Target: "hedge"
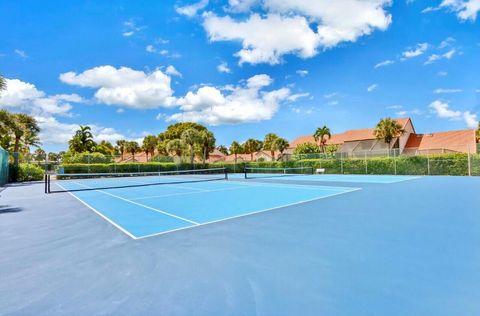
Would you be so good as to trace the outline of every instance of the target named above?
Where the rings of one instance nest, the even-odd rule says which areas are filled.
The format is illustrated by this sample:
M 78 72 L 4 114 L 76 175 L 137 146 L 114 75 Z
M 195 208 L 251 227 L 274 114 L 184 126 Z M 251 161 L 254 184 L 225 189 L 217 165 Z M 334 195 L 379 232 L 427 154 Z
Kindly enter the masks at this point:
M 210 164 L 177 164 L 170 162 L 165 162 L 102 164 L 64 164 L 60 169 L 65 173 L 141 172 L 149 172 L 213 168 L 225 167 L 231 173 L 235 172 L 239 173 L 244 172 L 244 166 L 264 168 L 302 167 L 325 168 L 326 173 L 333 174 L 388 174 L 409 175 L 468 175 L 468 158 L 467 154 L 443 154 L 428 157 L 422 156 L 378 157 L 368 158 L 366 167 L 365 160 L 361 158 L 337 159 L 313 159 L 293 160 L 285 162 L 277 161 L 269 161 L 251 162 L 246 164 L 242 163 L 218 162 Z M 472 175 L 480 176 L 480 154 L 471 155 L 471 169 Z
M 35 181 L 42 180 L 44 176 L 44 169 L 35 164 L 21 163 L 16 167 L 13 163 L 9 163 L 9 182 L 14 182 Z

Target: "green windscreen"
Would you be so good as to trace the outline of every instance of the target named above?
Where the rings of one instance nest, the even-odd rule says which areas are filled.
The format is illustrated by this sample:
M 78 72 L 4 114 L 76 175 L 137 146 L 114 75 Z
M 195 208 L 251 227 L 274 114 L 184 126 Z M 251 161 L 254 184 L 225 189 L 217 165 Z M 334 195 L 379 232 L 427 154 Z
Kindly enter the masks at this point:
M 2 148 L 0 146 L 0 185 L 3 185 L 7 183 L 8 179 L 8 152 Z

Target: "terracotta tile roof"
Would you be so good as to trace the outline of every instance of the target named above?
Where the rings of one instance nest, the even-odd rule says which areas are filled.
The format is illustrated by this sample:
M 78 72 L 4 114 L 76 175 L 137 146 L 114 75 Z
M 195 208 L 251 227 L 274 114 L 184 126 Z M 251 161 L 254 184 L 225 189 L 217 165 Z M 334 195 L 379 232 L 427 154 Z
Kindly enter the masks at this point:
M 375 139 L 374 130 L 373 128 L 366 128 L 364 129 L 360 129 L 348 130 L 342 133 L 337 134 L 333 134 L 331 138 L 327 140 L 326 144 L 343 144 L 344 142 L 364 140 Z M 316 143 L 313 136 L 309 135 L 297 137 L 291 144 L 291 147 L 294 148 L 300 144 L 305 143 Z M 410 120 L 410 118 L 398 118 L 397 121 L 404 129 Z
M 460 152 L 474 152 L 476 148 L 475 130 L 458 130 L 454 131 L 439 132 L 427 134 L 412 134 L 409 138 L 406 145 L 406 149 L 431 150 L 437 150 L 442 149 Z

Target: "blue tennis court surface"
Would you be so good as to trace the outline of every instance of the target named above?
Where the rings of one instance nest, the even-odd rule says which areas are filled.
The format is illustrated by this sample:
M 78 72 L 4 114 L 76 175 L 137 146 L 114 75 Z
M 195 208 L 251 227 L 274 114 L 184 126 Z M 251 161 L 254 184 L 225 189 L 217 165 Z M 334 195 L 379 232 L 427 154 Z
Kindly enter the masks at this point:
M 307 186 L 251 183 L 222 180 L 208 182 L 176 183 L 148 186 L 72 192 L 75 197 L 132 238 L 143 238 L 173 231 L 207 224 L 315 200 L 359 190 L 358 188 L 348 188 L 324 186 Z M 63 189 L 74 190 L 86 189 L 108 185 L 115 186 L 116 179 L 104 180 L 106 179 L 77 182 L 73 181 L 59 182 Z M 132 184 L 144 180 L 140 177 L 128 179 L 127 183 Z M 163 181 L 168 181 L 168 177 L 162 177 Z M 126 183 L 122 178 L 121 183 Z
M 310 175 L 302 174 L 285 174 L 285 175 L 274 173 L 270 174 L 266 173 L 251 174 L 247 176 L 252 179 L 269 179 L 282 178 L 282 181 L 286 181 L 290 180 L 295 181 L 300 180 L 304 181 L 333 182 L 367 183 L 371 183 L 388 184 L 411 180 L 420 178 L 417 176 L 389 175 L 349 175 L 327 174 Z M 246 176 L 239 174 L 235 174 L 230 177 L 237 178 L 243 178 Z

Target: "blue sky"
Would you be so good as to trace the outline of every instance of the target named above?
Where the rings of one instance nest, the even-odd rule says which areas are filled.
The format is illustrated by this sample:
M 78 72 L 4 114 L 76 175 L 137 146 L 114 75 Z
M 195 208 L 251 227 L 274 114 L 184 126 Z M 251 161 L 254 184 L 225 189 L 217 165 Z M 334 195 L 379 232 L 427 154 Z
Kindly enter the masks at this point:
M 0 1 L 0 19 L 5 26 L 0 47 L 0 73 L 8 79 L 8 88 L 0 99 L 0 107 L 34 114 L 42 128 L 42 140 L 47 151 L 65 149 L 67 140 L 79 124 L 92 125 L 97 140 L 138 139 L 147 134 L 157 134 L 173 122 L 193 120 L 209 126 L 215 133 L 218 144 L 228 145 L 234 140 L 243 141 L 251 137 L 262 138 L 267 132 L 275 132 L 290 140 L 301 134 L 311 134 L 317 126 L 328 125 L 334 133 L 353 128 L 372 127 L 382 117 L 411 117 L 418 133 L 475 127 L 480 116 L 480 43 L 479 0 L 408 1 L 370 0 L 320 0 L 140 1 Z

